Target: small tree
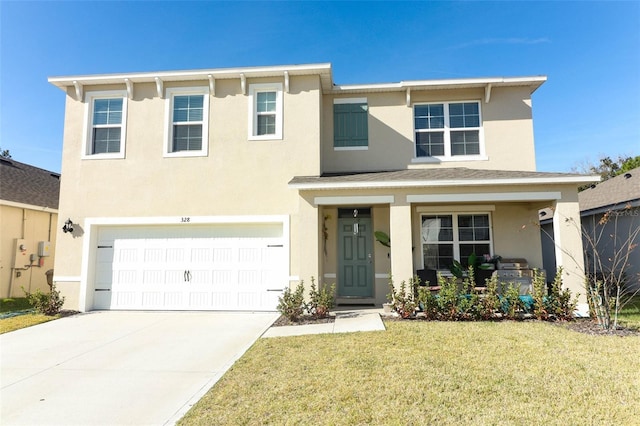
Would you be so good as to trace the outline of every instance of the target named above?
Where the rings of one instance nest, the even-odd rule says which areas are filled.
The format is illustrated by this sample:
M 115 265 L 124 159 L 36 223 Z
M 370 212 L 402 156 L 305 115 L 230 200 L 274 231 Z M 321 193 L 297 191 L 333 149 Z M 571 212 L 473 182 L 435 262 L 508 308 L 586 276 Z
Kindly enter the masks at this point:
M 596 317 L 600 325 L 607 330 L 618 326 L 618 315 L 621 309 L 639 292 L 640 288 L 634 291 L 631 284 L 634 280 L 637 284 L 640 277 L 627 277 L 626 272 L 638 256 L 634 252 L 637 247 L 640 235 L 640 227 L 632 207 L 628 205 L 621 209 L 610 209 L 596 223 L 595 218 L 591 223 L 582 224 L 573 218 L 564 218 L 564 222 L 571 223 L 580 230 L 583 242 L 585 271 L 584 280 L 587 293 L 587 298 L 592 317 Z M 628 232 L 624 233 L 620 230 L 618 219 L 624 215 L 632 218 Z M 577 261 L 574 254 L 555 244 L 555 248 L 560 250 L 576 263 Z M 554 238 L 543 230 L 550 239 Z

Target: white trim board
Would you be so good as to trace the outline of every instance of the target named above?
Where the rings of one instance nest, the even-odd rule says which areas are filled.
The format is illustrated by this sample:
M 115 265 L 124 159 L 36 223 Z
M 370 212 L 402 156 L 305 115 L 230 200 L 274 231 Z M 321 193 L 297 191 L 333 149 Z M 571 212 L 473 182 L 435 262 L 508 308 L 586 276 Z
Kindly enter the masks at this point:
M 0 205 L 11 207 L 36 211 L 56 214 L 58 213 L 58 209 L 53 209 L 49 207 L 43 206 L 39 206 L 10 201 L 4 200 L 0 200 Z
M 477 193 L 455 194 L 431 194 L 407 195 L 407 202 L 412 203 L 416 203 L 423 202 L 427 203 L 432 202 L 476 202 L 499 201 L 530 201 L 557 200 L 561 199 L 561 192 L 507 192 L 503 193 Z
M 336 196 L 318 197 L 314 197 L 314 205 L 340 205 L 373 204 L 389 204 L 395 202 L 395 197 L 384 195 L 382 196 Z
M 495 211 L 495 205 L 477 205 L 449 205 L 427 206 L 420 206 L 415 209 L 419 213 L 442 212 L 460 212 L 483 211 L 483 212 L 490 211 Z

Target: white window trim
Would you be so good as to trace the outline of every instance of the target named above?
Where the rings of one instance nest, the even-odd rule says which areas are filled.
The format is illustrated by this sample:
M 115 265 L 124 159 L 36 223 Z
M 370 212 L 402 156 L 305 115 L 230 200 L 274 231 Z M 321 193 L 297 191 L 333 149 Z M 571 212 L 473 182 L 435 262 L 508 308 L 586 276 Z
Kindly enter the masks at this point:
M 333 103 L 334 105 L 339 104 L 367 104 L 367 113 L 369 113 L 369 106 L 367 97 L 363 97 L 361 98 L 334 98 Z M 366 146 L 357 146 L 337 147 L 333 147 L 334 151 L 369 151 L 369 142 Z
M 94 160 L 99 159 L 120 159 L 125 158 L 125 153 L 127 121 L 127 109 L 128 99 L 126 90 L 113 90 L 109 91 L 94 91 L 85 93 L 85 114 L 83 126 L 83 142 L 81 158 Z M 104 153 L 92 154 L 93 117 L 94 101 L 97 99 L 110 99 L 122 98 L 123 102 L 122 110 L 121 133 L 120 151 L 117 153 Z
M 464 209 L 456 212 L 448 211 L 437 211 L 425 212 L 420 214 L 420 222 L 419 226 L 420 232 L 420 244 L 422 268 L 425 268 L 424 261 L 424 246 L 425 242 L 422 239 L 422 229 L 423 217 L 436 215 L 441 216 L 448 215 L 452 215 L 453 233 L 453 240 L 451 241 L 441 242 L 444 244 L 453 244 L 453 258 L 460 261 L 460 243 L 458 229 L 458 215 L 488 215 L 489 223 L 489 245 L 490 255 L 493 256 L 494 252 L 493 224 L 491 211 L 467 211 Z M 462 241 L 462 244 L 474 243 L 474 241 Z M 439 271 L 450 272 L 444 270 Z
M 165 131 L 163 153 L 163 157 L 200 157 L 208 155 L 209 137 L 209 86 L 199 86 L 197 87 L 183 87 L 167 88 L 165 96 Z M 182 151 L 172 152 L 173 128 L 173 111 L 174 97 L 176 96 L 187 95 L 203 95 L 203 111 L 202 134 L 202 149 L 197 151 Z
M 282 83 L 265 83 L 261 84 L 249 84 L 248 121 L 248 140 L 283 140 L 283 87 Z M 276 105 L 275 134 L 263 135 L 257 135 L 257 110 L 256 106 L 257 98 L 257 93 L 262 92 L 271 92 L 276 91 Z
M 360 98 L 334 98 L 333 103 L 336 104 L 367 104 L 368 106 L 368 98 L 364 97 Z
M 484 130 L 482 108 L 482 103 L 480 100 L 473 99 L 469 100 L 444 101 L 438 102 L 421 102 L 413 104 L 412 108 L 414 153 L 414 157 L 411 163 L 428 163 L 449 162 L 472 161 L 479 161 L 488 160 L 486 153 L 484 139 Z M 444 131 L 444 156 L 438 156 L 418 157 L 417 152 L 415 120 L 415 106 L 424 105 L 438 105 L 440 104 L 444 105 L 445 119 L 444 129 L 433 129 L 433 131 Z M 451 156 L 451 139 L 450 134 L 452 130 L 450 127 L 449 109 L 449 105 L 460 103 L 477 103 L 478 105 L 480 127 L 476 128 L 455 128 L 454 131 L 475 130 L 479 130 L 479 154 L 473 155 L 463 155 Z

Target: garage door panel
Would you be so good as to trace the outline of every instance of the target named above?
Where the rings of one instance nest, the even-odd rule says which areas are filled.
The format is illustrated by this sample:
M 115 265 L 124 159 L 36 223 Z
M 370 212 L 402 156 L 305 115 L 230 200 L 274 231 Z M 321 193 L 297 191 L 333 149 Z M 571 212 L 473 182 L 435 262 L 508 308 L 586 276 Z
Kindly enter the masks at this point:
M 100 243 L 114 247 L 96 255 L 96 283 L 112 289 L 109 296 L 94 296 L 95 307 L 106 309 L 225 310 L 275 310 L 279 292 L 268 290 L 281 289 L 286 285 L 287 276 L 285 251 L 280 237 L 250 238 L 246 236 L 256 230 L 260 233 L 282 235 L 282 230 L 275 232 L 273 224 L 265 227 L 258 226 L 240 231 L 232 227 L 196 227 L 184 229 L 153 227 L 100 229 L 99 234 Z

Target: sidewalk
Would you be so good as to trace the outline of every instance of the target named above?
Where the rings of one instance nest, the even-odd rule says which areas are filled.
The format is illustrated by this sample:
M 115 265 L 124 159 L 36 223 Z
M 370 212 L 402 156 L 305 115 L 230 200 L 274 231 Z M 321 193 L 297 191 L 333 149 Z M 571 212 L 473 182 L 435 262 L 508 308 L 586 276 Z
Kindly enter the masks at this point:
M 304 325 L 291 326 L 271 327 L 263 334 L 263 338 L 329 333 L 341 333 L 365 331 L 382 331 L 386 330 L 381 318 L 382 309 L 349 308 L 344 310 L 339 310 L 334 313 L 336 317 L 335 322 L 331 323 Z

